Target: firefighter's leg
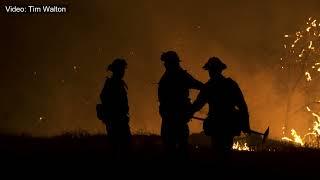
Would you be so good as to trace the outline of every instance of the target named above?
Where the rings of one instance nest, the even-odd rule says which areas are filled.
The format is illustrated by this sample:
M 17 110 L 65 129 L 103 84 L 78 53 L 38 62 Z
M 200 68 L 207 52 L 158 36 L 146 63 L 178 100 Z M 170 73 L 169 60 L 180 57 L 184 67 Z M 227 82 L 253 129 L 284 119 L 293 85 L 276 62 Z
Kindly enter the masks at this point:
M 116 132 L 114 128 L 114 127 L 109 124 L 107 126 L 106 124 L 107 136 L 107 142 L 108 148 L 110 151 L 108 152 L 112 153 L 110 155 L 112 160 L 116 160 L 118 152 L 117 143 L 117 137 Z
M 230 143 L 230 142 L 226 140 L 229 140 L 229 138 L 227 138 L 223 135 L 215 135 L 217 136 L 212 136 L 211 141 L 212 141 L 213 155 L 214 159 L 215 159 L 220 163 L 225 161 L 228 157 L 231 151 L 231 150 L 228 143 Z M 232 144 L 231 147 L 232 149 Z
M 165 155 L 167 158 L 171 158 L 174 157 L 174 154 L 176 146 L 174 132 L 174 128 L 170 126 L 172 125 L 166 123 L 162 123 L 161 132 L 161 136 L 163 144 Z
M 178 148 L 177 152 L 179 157 L 183 159 L 189 158 L 188 157 L 188 148 L 189 142 L 188 144 L 189 132 L 189 128 L 187 124 L 185 124 L 180 127 L 179 128 L 179 133 L 177 135 L 177 140 Z
M 223 159 L 223 164 L 226 166 L 228 166 L 229 161 L 231 157 L 233 142 L 233 136 L 229 134 L 224 134 L 221 138 L 221 157 L 223 158 L 222 161 Z
M 119 151 L 124 154 L 128 154 L 130 152 L 131 144 L 131 134 L 129 125 L 126 123 L 122 124 L 121 123 L 121 127 L 119 127 L 118 140 L 119 147 Z

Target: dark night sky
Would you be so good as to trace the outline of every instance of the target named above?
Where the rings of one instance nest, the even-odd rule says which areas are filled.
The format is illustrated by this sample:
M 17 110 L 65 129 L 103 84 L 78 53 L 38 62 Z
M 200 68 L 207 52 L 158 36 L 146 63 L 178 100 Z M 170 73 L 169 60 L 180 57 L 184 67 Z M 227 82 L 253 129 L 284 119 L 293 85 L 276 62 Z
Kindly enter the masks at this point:
M 172 49 L 178 52 L 182 60 L 182 66 L 197 78 L 205 82 L 209 76 L 201 68 L 210 56 L 219 56 L 229 67 L 226 73 L 237 80 L 245 95 L 250 111 L 252 127 L 260 131 L 270 125 L 272 137 L 280 137 L 284 118 L 284 103 L 282 99 L 284 93 L 278 86 L 276 68 L 282 53 L 283 34 L 292 34 L 311 16 L 316 18 L 320 17 L 320 1 L 316 0 L 295 1 L 285 0 L 271 0 L 267 1 L 245 0 L 235 2 L 231 0 L 186 0 L 182 1 L 162 0 L 138 0 L 134 1 L 112 0 L 68 1 L 70 12 L 64 15 L 25 15 L 9 16 L 4 13 L 2 3 L 0 16 L 1 28 L 0 68 L 1 82 L 0 132 L 9 132 L 18 133 L 27 132 L 36 135 L 50 135 L 73 130 L 83 129 L 92 132 L 103 132 L 103 125 L 96 119 L 95 106 L 105 78 L 108 74 L 104 67 L 117 57 L 127 58 L 129 64 L 126 78 L 129 88 L 131 123 L 133 130 L 141 129 L 159 133 L 160 119 L 157 110 L 156 84 L 164 70 L 159 59 L 161 52 Z M 198 121 L 190 124 L 193 133 L 199 131 L 202 126 Z

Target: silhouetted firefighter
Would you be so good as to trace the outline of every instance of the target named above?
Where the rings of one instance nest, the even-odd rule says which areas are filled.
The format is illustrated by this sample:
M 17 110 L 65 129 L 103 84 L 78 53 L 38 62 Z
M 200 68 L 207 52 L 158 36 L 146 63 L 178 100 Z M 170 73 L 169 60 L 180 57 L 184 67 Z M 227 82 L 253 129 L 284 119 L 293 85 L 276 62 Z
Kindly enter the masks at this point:
M 211 57 L 208 61 L 203 68 L 209 71 L 210 78 L 198 95 L 192 106 L 193 112 L 200 110 L 207 102 L 209 105 L 209 111 L 207 119 L 206 118 L 204 122 L 203 127 L 205 134 L 212 137 L 212 142 L 218 152 L 223 153 L 227 153 L 232 150 L 233 140 L 234 136 L 239 136 L 241 131 L 248 133 L 250 133 L 249 119 L 249 115 L 247 106 L 242 93 L 238 85 L 235 81 L 230 78 L 227 78 L 222 75 L 222 71 L 228 67 L 217 57 Z
M 115 59 L 112 64 L 110 64 L 106 69 L 112 72 L 112 76 L 107 78 L 104 85 L 103 89 L 100 95 L 101 104 L 97 106 L 97 111 L 99 119 L 106 125 L 107 134 L 109 140 L 113 146 L 114 150 L 126 150 L 126 149 L 130 143 L 131 135 L 129 124 L 129 110 L 127 94 L 127 86 L 123 79 L 127 65 L 126 61 L 123 59 Z
M 161 55 L 161 59 L 164 63 L 166 70 L 160 80 L 158 88 L 158 99 L 160 103 L 159 110 L 161 117 L 162 117 L 161 134 L 163 142 L 167 151 L 172 155 L 172 153 L 179 153 L 179 155 L 186 155 L 187 151 L 189 131 L 188 124 L 187 124 L 191 118 L 190 114 L 190 110 L 191 104 L 189 97 L 189 89 L 200 89 L 204 84 L 193 78 L 188 72 L 181 68 L 180 64 L 180 60 L 176 52 L 172 51 L 168 51 Z

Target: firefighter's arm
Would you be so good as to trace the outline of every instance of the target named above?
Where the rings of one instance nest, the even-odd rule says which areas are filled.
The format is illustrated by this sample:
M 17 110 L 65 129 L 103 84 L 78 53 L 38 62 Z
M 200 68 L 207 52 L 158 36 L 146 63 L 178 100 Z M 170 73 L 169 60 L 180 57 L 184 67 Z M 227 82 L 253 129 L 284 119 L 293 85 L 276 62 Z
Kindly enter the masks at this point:
M 237 105 L 239 109 L 242 114 L 243 120 L 243 131 L 246 132 L 250 132 L 250 128 L 249 115 L 248 108 L 246 103 L 242 92 L 239 86 L 237 85 L 236 84 L 237 96 Z
M 108 94 L 109 88 L 109 79 L 106 79 L 105 83 L 104 84 L 103 88 L 100 94 L 100 99 L 102 104 L 106 103 L 108 98 L 107 97 L 109 93 Z
M 200 92 L 197 97 L 193 104 L 192 105 L 191 112 L 192 110 L 192 115 L 196 112 L 200 110 L 208 101 L 208 89 L 207 87 L 203 87 L 200 91 Z
M 192 88 L 194 89 L 201 90 L 204 85 L 202 82 L 195 79 L 193 79 Z
M 186 71 L 187 80 L 191 89 L 195 89 L 200 90 L 204 87 L 204 85 L 201 81 L 197 80 L 188 73 Z

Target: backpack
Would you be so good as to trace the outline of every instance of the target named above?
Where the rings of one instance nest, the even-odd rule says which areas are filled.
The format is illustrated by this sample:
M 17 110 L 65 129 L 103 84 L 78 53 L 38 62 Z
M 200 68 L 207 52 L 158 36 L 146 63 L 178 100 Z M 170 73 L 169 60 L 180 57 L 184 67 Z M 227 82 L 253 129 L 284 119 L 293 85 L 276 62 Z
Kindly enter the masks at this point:
M 204 121 L 203 126 L 204 133 L 209 136 L 211 136 L 217 134 L 225 133 L 236 136 L 240 135 L 241 130 L 243 130 L 243 124 L 246 118 L 245 113 L 235 108 L 231 110 L 231 109 L 225 112 L 229 112 L 228 113 L 218 117 L 214 115 L 213 117 L 209 117 Z M 226 90 L 223 92 L 228 94 L 224 96 L 229 97 L 228 101 L 224 101 L 227 102 L 232 107 L 238 103 L 234 101 L 239 95 L 240 95 L 238 91 L 238 86 L 231 78 L 227 78 L 217 86 L 221 86 Z M 225 123 L 221 122 L 226 120 L 229 122 Z
M 98 119 L 102 121 L 106 119 L 105 115 L 104 114 L 104 109 L 102 104 L 97 104 L 96 107 L 96 114 Z

